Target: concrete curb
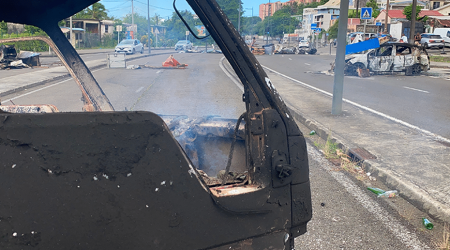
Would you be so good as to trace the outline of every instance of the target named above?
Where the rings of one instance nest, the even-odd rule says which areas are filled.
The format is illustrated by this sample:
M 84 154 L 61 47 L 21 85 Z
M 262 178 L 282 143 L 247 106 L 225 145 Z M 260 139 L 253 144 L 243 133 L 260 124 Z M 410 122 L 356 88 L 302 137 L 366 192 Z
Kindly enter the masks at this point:
M 15 92 L 38 86 L 46 84 L 54 81 L 63 80 L 72 76 L 68 73 L 65 74 L 56 76 L 52 78 L 32 83 L 28 84 L 30 85 L 23 86 L 3 92 L 0 93 L 0 97 L 1 97 L 15 93 Z M 105 62 L 101 64 L 90 67 L 88 67 L 90 71 L 91 71 L 104 67 L 108 66 Z M 128 61 L 126 62 L 147 57 L 154 55 L 155 54 L 147 54 L 139 56 L 129 59 L 125 60 Z
M 434 219 L 444 222 L 450 223 L 450 208 L 443 208 L 441 203 L 429 198 L 428 194 L 420 189 L 413 183 L 403 180 L 392 172 L 381 167 L 382 165 L 387 163 L 380 162 L 376 160 L 370 160 L 358 159 L 362 164 L 365 170 L 372 173 L 372 176 L 375 176 L 390 189 L 395 189 L 400 191 L 400 196 L 404 198 L 419 209 L 429 214 Z M 286 102 L 288 109 L 296 120 L 311 130 L 314 130 L 318 136 L 324 140 L 329 139 L 335 143 L 348 154 L 349 150 L 357 145 L 352 145 L 352 143 L 329 132 L 329 130 L 316 121 L 309 119 L 298 110 L 290 103 Z

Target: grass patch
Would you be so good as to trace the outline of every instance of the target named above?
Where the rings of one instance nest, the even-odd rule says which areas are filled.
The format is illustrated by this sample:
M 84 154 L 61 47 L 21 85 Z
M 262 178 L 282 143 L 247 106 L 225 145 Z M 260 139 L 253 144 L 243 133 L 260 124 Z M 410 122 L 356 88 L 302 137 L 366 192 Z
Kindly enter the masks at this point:
M 321 150 L 325 157 L 340 167 L 341 168 L 337 170 L 343 170 L 350 173 L 355 176 L 358 180 L 362 181 L 367 179 L 368 177 L 363 169 L 358 162 L 353 161 L 342 149 L 340 149 L 337 143 L 332 141 L 330 135 L 325 142 L 314 141 L 315 147 Z
M 450 250 L 450 226 L 447 224 L 444 226 L 443 235 L 442 241 L 437 241 L 439 242 L 435 243 L 436 248 L 440 250 Z
M 450 61 L 450 57 L 446 57 L 442 56 L 441 56 L 434 55 L 430 56 L 430 61 L 435 62 L 445 62 L 449 63 Z

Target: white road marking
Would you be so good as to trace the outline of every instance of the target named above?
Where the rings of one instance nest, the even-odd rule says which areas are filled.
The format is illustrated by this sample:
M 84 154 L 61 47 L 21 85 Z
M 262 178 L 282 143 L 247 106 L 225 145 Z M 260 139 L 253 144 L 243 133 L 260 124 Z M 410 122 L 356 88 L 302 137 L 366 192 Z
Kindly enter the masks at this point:
M 46 89 L 52 87 L 56 86 L 60 84 L 74 79 L 72 78 L 70 78 L 62 81 L 48 86 L 35 90 L 22 95 L 14 97 L 15 98 L 11 98 L 7 101 L 11 101 L 19 98 L 24 97 L 29 95 Z M 95 72 L 101 70 L 106 69 L 106 66 L 105 68 L 101 68 L 90 72 Z
M 380 112 L 370 108 L 351 101 L 344 98 L 343 101 L 350 104 L 362 109 L 373 113 L 400 124 L 404 125 L 405 126 L 416 130 L 422 133 L 435 138 L 436 140 L 443 141 L 449 143 L 450 143 L 450 139 L 448 139 L 433 133 L 427 130 L 418 127 L 401 120 Z M 316 91 L 331 97 L 334 96 L 330 93 L 300 81 L 288 76 L 262 65 L 262 67 L 279 75 L 290 80 L 300 84 L 308 88 Z
M 140 88 L 136 90 L 136 94 L 137 93 L 144 89 L 144 87 L 140 87 Z
M 430 93 L 430 92 L 423 90 L 412 88 L 404 86 L 404 88 L 412 90 L 421 92 L 426 93 Z
M 421 242 L 415 233 L 410 231 L 405 227 L 394 217 L 390 215 L 388 211 L 372 198 L 348 177 L 341 171 L 333 171 L 334 168 L 328 160 L 323 158 L 322 154 L 315 148 L 308 143 L 307 147 L 309 155 L 321 164 L 318 165 L 323 168 L 340 184 L 346 189 L 348 193 L 352 195 L 358 203 L 362 206 L 378 221 L 382 224 L 398 239 L 404 244 L 412 249 L 430 249 L 429 247 Z
M 242 92 L 244 92 L 244 88 L 242 84 L 236 80 L 235 79 L 224 67 L 223 64 L 223 60 L 224 62 L 225 57 L 222 57 L 220 61 L 219 60 L 219 65 L 222 70 L 235 84 Z
M 306 63 L 305 64 L 305 65 L 309 65 L 310 66 L 312 64 Z

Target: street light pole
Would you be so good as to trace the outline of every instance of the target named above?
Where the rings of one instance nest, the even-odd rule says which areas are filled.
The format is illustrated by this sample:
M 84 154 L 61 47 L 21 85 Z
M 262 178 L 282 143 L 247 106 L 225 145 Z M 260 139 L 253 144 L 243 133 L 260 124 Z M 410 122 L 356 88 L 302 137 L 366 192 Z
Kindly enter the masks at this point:
M 239 11 L 238 14 L 239 12 L 238 17 L 238 32 L 240 35 L 240 26 L 241 12 L 241 0 L 237 0 L 239 1 L 239 9 L 238 9 Z
M 137 31 L 134 30 L 134 13 L 133 0 L 131 0 L 132 14 L 132 23 L 133 37 L 132 37 L 134 40 L 134 35 L 136 34 L 133 34 Z
M 150 34 L 151 33 L 150 22 L 150 15 L 149 0 L 147 0 L 148 4 L 148 38 L 147 36 L 148 40 L 148 54 L 152 53 L 151 52 Z

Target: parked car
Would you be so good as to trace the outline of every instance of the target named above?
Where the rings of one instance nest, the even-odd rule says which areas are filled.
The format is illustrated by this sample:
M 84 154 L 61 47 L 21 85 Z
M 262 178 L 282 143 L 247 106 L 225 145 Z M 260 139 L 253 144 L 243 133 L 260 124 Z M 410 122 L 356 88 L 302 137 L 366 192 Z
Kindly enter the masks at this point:
M 135 54 L 133 53 L 139 52 L 142 54 L 144 51 L 143 45 L 139 40 L 135 39 L 124 39 L 126 40 L 122 40 L 115 48 L 115 52 L 118 53 Z
M 355 33 L 350 33 L 347 38 L 348 43 L 352 43 L 358 34 L 364 35 L 364 40 L 367 40 L 372 39 L 377 37 L 377 34 L 373 33 L 365 33 L 365 34 L 362 32 L 353 32 Z
M 175 50 L 188 50 L 192 49 L 193 45 L 192 44 L 189 40 L 179 40 L 176 44 L 175 46 Z
M 435 28 L 434 30 L 434 34 L 440 35 L 442 39 L 443 39 L 445 43 L 449 43 L 445 46 L 449 46 L 450 44 L 450 28 Z
M 442 49 L 444 45 L 444 41 L 440 35 L 436 34 L 429 33 L 425 33 L 421 35 L 421 39 L 420 43 L 426 48 L 437 48 Z
M 308 41 L 306 40 L 302 40 L 299 42 L 299 46 L 297 47 L 302 48 L 309 48 L 310 45 Z
M 357 69 L 368 69 L 374 73 L 401 72 L 405 72 L 406 75 L 416 75 L 423 71 L 427 71 L 429 68 L 429 58 L 426 50 L 422 47 L 405 43 L 388 43 L 390 42 L 382 44 L 379 48 L 369 50 L 367 53 L 359 54 L 351 54 L 346 56 L 345 75 L 358 75 Z

